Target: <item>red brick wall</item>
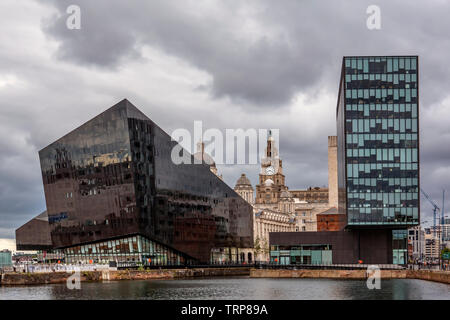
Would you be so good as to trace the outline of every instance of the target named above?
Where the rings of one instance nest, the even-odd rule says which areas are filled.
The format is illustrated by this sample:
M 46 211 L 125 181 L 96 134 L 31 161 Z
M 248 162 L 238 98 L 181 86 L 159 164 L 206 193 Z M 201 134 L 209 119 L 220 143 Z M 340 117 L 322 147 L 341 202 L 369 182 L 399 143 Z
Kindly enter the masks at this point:
M 318 214 L 317 217 L 317 231 L 338 231 L 342 230 L 345 226 L 345 215 L 339 214 Z

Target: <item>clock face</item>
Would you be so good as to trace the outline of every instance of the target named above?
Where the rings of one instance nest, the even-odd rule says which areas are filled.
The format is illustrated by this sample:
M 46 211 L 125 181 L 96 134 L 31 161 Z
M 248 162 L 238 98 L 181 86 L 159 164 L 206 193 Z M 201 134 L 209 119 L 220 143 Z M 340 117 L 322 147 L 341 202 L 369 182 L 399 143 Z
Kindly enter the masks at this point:
M 270 166 L 266 168 L 266 174 L 269 175 L 273 175 L 275 172 L 274 168 L 271 166 Z

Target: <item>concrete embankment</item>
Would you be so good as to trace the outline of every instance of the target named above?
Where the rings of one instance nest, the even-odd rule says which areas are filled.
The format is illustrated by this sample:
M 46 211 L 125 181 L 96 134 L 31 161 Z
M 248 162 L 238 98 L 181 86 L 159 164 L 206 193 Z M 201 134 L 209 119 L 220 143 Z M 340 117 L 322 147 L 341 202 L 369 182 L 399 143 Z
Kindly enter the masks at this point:
M 250 278 L 316 278 L 339 279 L 367 279 L 367 270 L 294 270 L 272 269 L 250 269 Z M 438 282 L 450 284 L 450 272 L 440 271 L 416 270 L 380 270 L 380 277 L 383 279 L 418 279 Z
M 408 278 L 427 280 L 432 281 L 450 284 L 450 271 L 434 271 L 414 270 L 409 270 L 408 273 Z
M 80 271 L 80 281 L 125 280 L 177 279 L 184 278 L 226 276 L 246 276 L 250 275 L 251 278 L 304 278 L 353 279 L 367 279 L 367 274 L 366 270 L 297 270 L 272 269 L 229 268 L 199 268 L 195 269 L 172 269 L 150 270 L 141 271 L 135 270 L 101 271 Z M 46 284 L 65 283 L 72 273 L 58 272 L 51 273 L 7 273 L 1 275 L 0 285 L 39 285 Z M 381 270 L 381 279 L 418 279 L 438 282 L 450 284 L 450 272 L 419 270 Z
M 80 271 L 80 281 L 122 280 L 138 280 L 161 279 L 173 279 L 199 277 L 230 276 L 248 276 L 250 273 L 250 268 L 209 268 L 187 269 L 172 269 L 150 270 L 141 271 L 137 270 L 97 271 Z M 65 283 L 73 273 L 59 272 L 53 272 L 51 273 L 6 273 L 1 275 L 0 285 L 37 285 L 46 284 Z

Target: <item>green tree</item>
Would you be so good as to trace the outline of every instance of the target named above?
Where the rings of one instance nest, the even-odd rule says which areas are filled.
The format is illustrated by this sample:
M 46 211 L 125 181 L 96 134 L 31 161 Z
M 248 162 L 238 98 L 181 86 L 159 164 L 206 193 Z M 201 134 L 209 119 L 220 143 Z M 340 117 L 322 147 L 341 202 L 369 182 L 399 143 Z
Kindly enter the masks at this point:
M 265 239 L 262 246 L 262 252 L 266 254 L 269 254 L 270 250 L 269 249 L 268 241 Z
M 260 244 L 260 239 L 257 237 L 254 242 L 254 249 L 255 259 L 257 259 L 259 254 L 262 252 L 261 243 Z
M 441 257 L 443 260 L 444 256 L 444 255 L 449 256 L 450 254 L 450 249 L 446 247 L 445 248 L 441 250 Z

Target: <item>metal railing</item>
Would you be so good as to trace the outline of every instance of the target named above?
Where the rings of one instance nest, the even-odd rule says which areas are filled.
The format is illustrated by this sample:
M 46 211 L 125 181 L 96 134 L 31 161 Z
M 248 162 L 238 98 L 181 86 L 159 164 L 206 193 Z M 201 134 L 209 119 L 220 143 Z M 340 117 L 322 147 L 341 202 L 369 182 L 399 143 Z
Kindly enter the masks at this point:
M 276 262 L 258 261 L 250 263 L 238 263 L 234 262 L 210 264 L 171 264 L 147 265 L 136 262 L 117 262 L 114 267 L 107 264 L 41 264 L 15 265 L 10 272 L 48 273 L 55 272 L 67 272 L 71 273 L 77 271 L 99 271 L 108 270 L 112 267 L 119 270 L 130 269 L 130 270 L 145 269 L 180 269 L 211 268 L 245 268 L 268 269 L 280 269 L 295 270 L 306 269 L 329 270 L 344 270 L 367 269 L 370 264 L 281 264 Z M 409 268 L 403 265 L 385 264 L 374 264 L 382 270 L 403 270 Z
M 13 272 L 36 273 L 43 273 L 62 272 L 66 272 L 71 273 L 77 271 L 97 271 L 108 270 L 109 266 L 105 264 L 27 264 L 23 265 L 14 265 L 12 269 Z
M 288 264 L 270 263 L 266 263 L 262 264 L 256 266 L 256 268 L 265 269 L 285 269 L 292 270 L 307 269 L 330 270 L 344 270 L 367 269 L 370 265 L 375 265 L 382 270 L 403 270 L 407 268 L 403 265 L 387 264 Z

